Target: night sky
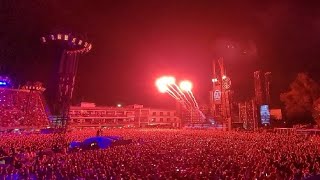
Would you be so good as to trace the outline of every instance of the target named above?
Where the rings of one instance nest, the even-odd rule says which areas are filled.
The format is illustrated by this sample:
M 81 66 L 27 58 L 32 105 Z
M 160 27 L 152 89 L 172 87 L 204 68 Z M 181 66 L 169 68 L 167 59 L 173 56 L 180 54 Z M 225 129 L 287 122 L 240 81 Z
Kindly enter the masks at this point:
M 81 56 L 75 91 L 74 102 L 86 101 L 95 102 L 100 105 L 114 105 L 118 103 L 129 104 L 137 103 L 155 107 L 173 107 L 175 103 L 168 95 L 158 93 L 154 83 L 155 79 L 162 75 L 175 75 L 178 80 L 189 79 L 194 83 L 194 93 L 199 102 L 206 102 L 211 84 L 212 61 L 217 54 L 224 53 L 227 66 L 227 72 L 232 81 L 236 99 L 243 100 L 250 98 L 253 94 L 253 71 L 260 69 L 264 71 L 271 71 L 273 75 L 272 89 L 276 105 L 279 105 L 279 94 L 287 89 L 290 82 L 294 79 L 297 72 L 308 71 L 313 78 L 319 82 L 320 78 L 319 66 L 320 52 L 320 16 L 319 7 L 315 4 L 304 4 L 306 0 L 299 3 L 271 1 L 264 3 L 258 1 L 254 4 L 241 1 L 233 1 L 169 0 L 135 0 L 127 1 L 121 0 L 85 1 L 71 0 L 67 1 L 31 0 L 4 0 L 0 5 L 0 73 L 12 77 L 16 86 L 29 80 L 34 81 L 38 80 L 48 84 L 54 58 L 47 53 L 48 46 L 40 44 L 40 37 L 51 32 L 72 32 L 81 34 L 94 44 L 91 53 Z M 226 44 L 234 44 L 237 51 L 226 49 Z

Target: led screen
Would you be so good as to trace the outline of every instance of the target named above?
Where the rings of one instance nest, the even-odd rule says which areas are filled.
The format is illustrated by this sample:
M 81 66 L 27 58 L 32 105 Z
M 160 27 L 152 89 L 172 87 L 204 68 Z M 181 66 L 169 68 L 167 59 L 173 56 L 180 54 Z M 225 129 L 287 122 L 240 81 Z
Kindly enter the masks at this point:
M 260 114 L 261 120 L 261 124 L 270 124 L 270 115 L 269 106 L 267 105 L 261 105 L 260 108 Z

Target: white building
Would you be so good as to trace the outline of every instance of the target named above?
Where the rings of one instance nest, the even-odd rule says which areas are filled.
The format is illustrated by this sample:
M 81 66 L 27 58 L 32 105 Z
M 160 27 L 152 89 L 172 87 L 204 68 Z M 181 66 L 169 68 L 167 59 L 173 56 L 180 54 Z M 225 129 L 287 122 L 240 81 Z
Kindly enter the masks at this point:
M 70 125 L 75 126 L 131 126 L 138 127 L 157 126 L 180 127 L 180 119 L 177 115 L 175 110 L 170 110 L 147 108 L 143 107 L 143 105 L 133 105 L 122 107 L 96 106 L 92 103 L 81 103 L 81 106 L 70 106 Z

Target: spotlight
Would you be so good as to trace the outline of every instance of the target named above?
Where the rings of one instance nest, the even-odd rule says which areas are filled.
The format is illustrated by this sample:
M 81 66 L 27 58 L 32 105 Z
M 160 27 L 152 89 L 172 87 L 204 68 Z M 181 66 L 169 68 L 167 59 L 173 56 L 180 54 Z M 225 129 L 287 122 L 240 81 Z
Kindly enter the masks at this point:
M 218 81 L 218 79 L 217 78 L 213 78 L 212 81 L 214 83 Z

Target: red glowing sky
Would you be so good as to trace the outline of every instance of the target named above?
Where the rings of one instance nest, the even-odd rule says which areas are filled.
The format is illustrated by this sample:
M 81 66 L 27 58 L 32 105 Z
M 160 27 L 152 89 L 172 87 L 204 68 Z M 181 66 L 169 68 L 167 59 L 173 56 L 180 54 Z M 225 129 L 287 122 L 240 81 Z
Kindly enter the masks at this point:
M 253 71 L 259 69 L 272 72 L 274 77 L 273 84 L 273 90 L 277 101 L 280 92 L 285 90 L 298 71 L 308 71 L 314 77 L 318 77 L 320 39 L 319 35 L 320 25 L 320 20 L 316 5 L 310 5 L 287 2 L 251 3 L 240 1 L 231 2 L 215 1 L 180 1 L 176 0 L 148 1 L 144 0 L 138 1 L 85 1 L 81 2 L 72 0 L 67 2 L 63 1 L 49 2 L 45 1 L 19 2 L 13 1 L 1 7 L 5 21 L 2 26 L 3 37 L 0 43 L 1 51 L 2 73 L 12 76 L 17 84 L 22 84 L 28 80 L 40 80 L 48 83 L 53 59 L 40 44 L 39 39 L 44 33 L 52 31 L 72 31 L 84 34 L 93 44 L 92 52 L 81 57 L 75 93 L 75 102 L 82 100 L 109 105 L 120 103 L 139 103 L 151 106 L 173 106 L 174 103 L 170 97 L 159 93 L 154 84 L 155 79 L 163 75 L 173 75 L 182 80 L 187 79 L 193 82 L 195 96 L 202 102 L 207 100 L 211 82 L 212 61 L 215 53 L 224 51 L 227 43 L 234 44 L 248 54 L 240 54 L 236 52 L 224 52 L 226 57 L 227 73 L 230 75 L 237 99 L 247 99 L 253 94 Z

